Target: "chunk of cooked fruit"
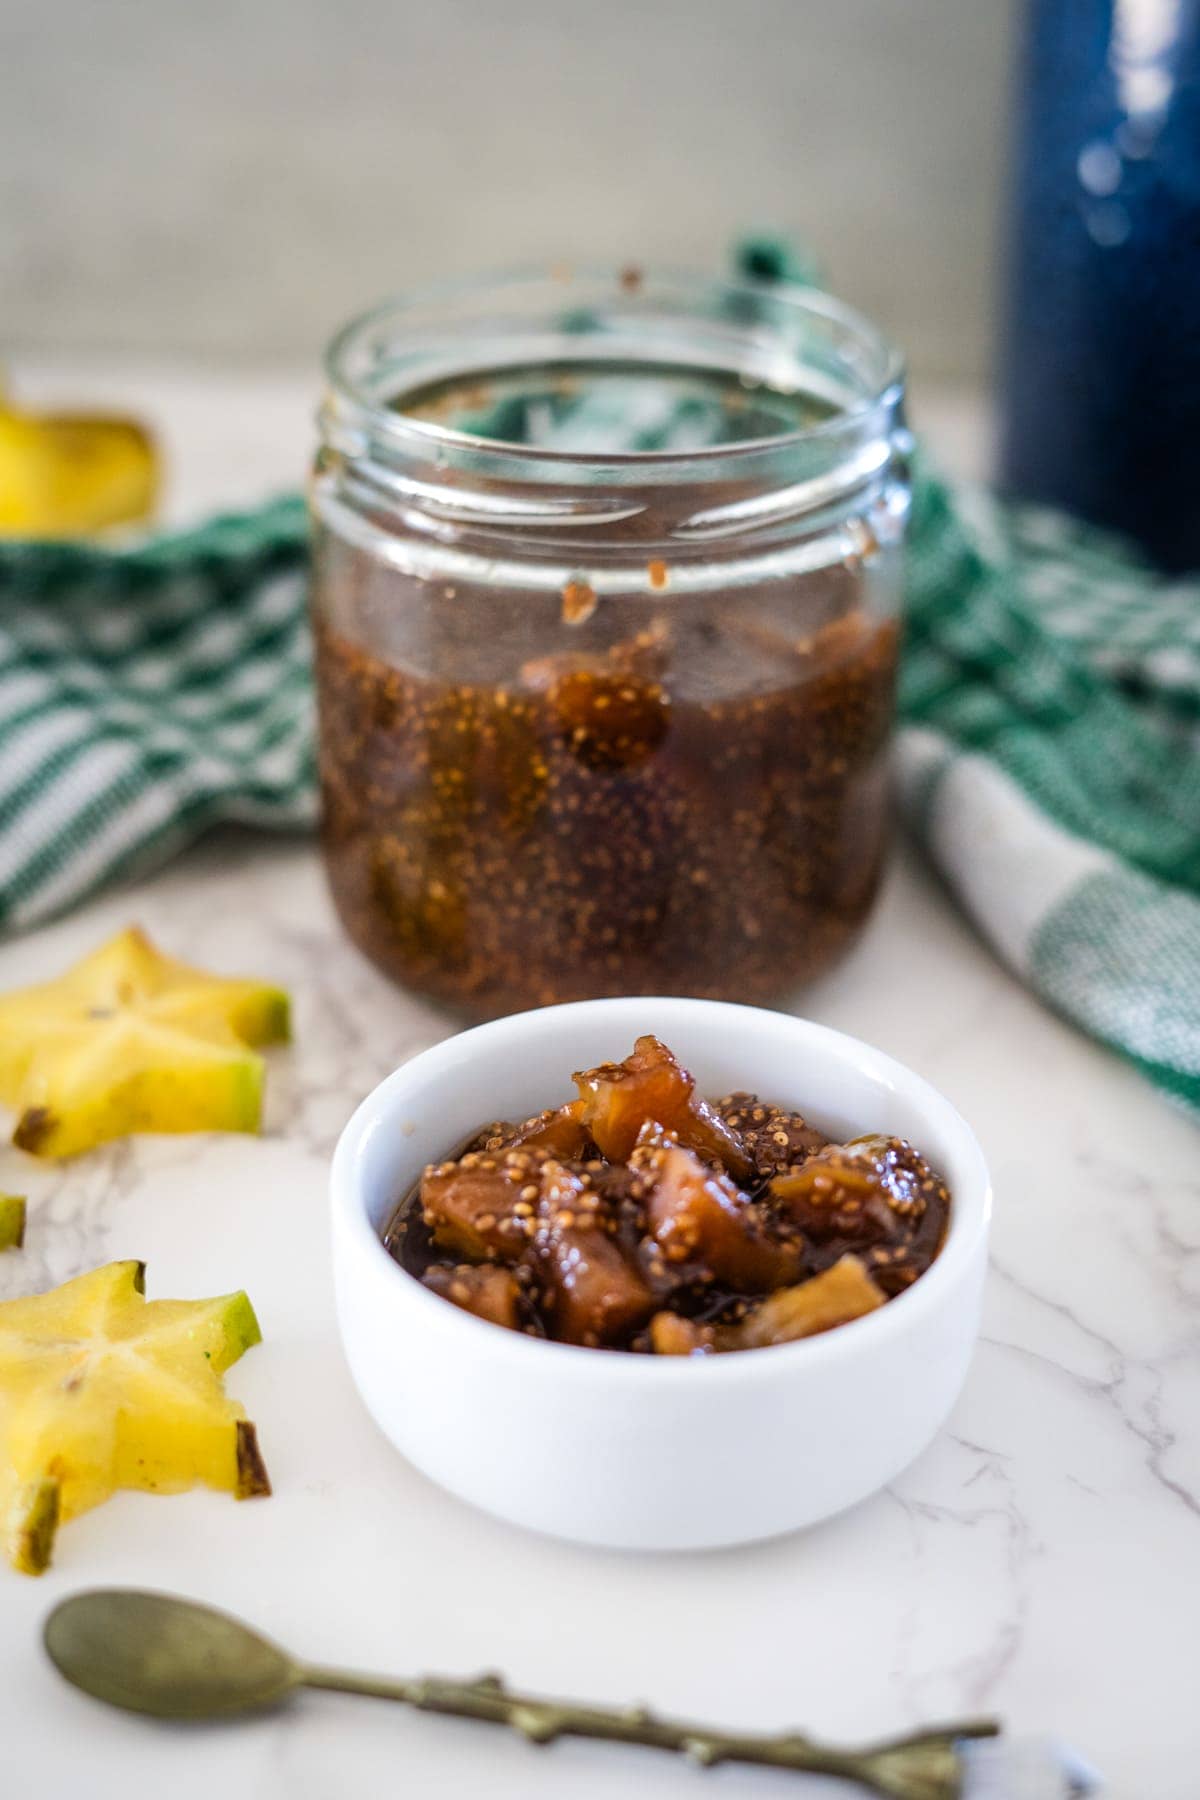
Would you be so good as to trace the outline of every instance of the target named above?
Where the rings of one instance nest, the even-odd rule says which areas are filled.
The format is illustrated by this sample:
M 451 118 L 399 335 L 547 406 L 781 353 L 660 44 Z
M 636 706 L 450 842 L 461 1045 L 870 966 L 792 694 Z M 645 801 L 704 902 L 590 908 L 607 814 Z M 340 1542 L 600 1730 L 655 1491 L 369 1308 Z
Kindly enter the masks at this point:
M 694 1152 L 648 1125 L 630 1159 L 645 1211 L 647 1227 L 655 1248 L 646 1265 L 654 1286 L 698 1280 L 713 1281 L 740 1293 L 761 1293 L 797 1279 L 802 1269 L 802 1250 L 794 1235 L 791 1241 L 772 1232 L 768 1217 L 721 1172 L 707 1167 Z
M 225 1393 L 221 1376 L 247 1349 L 260 1341 L 259 1325 L 245 1293 L 198 1301 L 145 1301 L 142 1264 L 118 1261 L 40 1295 L 0 1303 L 0 1530 L 9 1560 L 24 1573 L 40 1573 L 48 1564 L 58 1524 L 104 1502 L 119 1487 L 173 1493 L 201 1483 L 245 1498 L 271 1492 L 252 1423 Z
M 496 1260 L 514 1264 L 526 1249 L 534 1230 L 546 1152 L 524 1146 L 507 1150 L 470 1151 L 457 1160 L 427 1167 L 419 1188 L 422 1215 L 437 1247 L 474 1261 Z
M 565 749 L 585 767 L 602 773 L 632 769 L 647 761 L 667 737 L 670 719 L 670 697 L 661 683 L 632 674 L 599 674 L 577 668 L 558 677 L 549 688 L 548 702 Z
M 875 1281 L 890 1295 L 899 1292 L 925 1271 L 938 1253 L 948 1217 L 949 1193 L 946 1183 L 912 1145 L 901 1139 L 876 1135 L 839 1145 L 828 1145 L 801 1165 L 774 1177 L 768 1190 L 772 1201 L 804 1235 L 811 1267 L 826 1268 L 848 1251 L 860 1256 Z
M 653 1354 L 679 1356 L 707 1353 L 714 1349 L 712 1328 L 665 1309 L 655 1314 L 651 1320 L 648 1334 L 650 1350 Z
M 482 1319 L 513 1330 L 520 1327 L 520 1287 L 511 1270 L 493 1263 L 477 1264 L 466 1263 L 457 1266 L 435 1265 L 429 1268 L 422 1277 L 423 1284 L 433 1292 Z
M 612 1344 L 646 1322 L 657 1304 L 648 1284 L 614 1239 L 612 1219 L 602 1197 L 591 1184 L 587 1173 L 548 1163 L 543 1174 L 543 1190 L 534 1249 L 543 1286 L 541 1298 L 551 1336 L 569 1343 L 594 1346 Z
M 515 1125 L 499 1122 L 488 1128 L 481 1136 L 480 1148 L 490 1152 L 512 1148 L 526 1147 L 545 1151 L 562 1161 L 573 1161 L 585 1158 L 593 1147 L 588 1130 L 583 1120 L 581 1102 L 574 1101 L 555 1109 L 547 1109 Z
M 13 1142 L 38 1156 L 65 1157 L 131 1132 L 256 1131 L 261 1117 L 265 1064 L 251 1046 L 287 1039 L 289 1024 L 288 999 L 281 990 L 256 982 L 214 977 L 159 953 L 141 931 L 130 928 L 54 981 L 0 996 L 0 1100 L 19 1112 Z
M 760 1178 L 766 1178 L 787 1168 L 801 1164 L 829 1141 L 821 1131 L 809 1123 L 801 1113 L 760 1101 L 755 1094 L 737 1092 L 716 1102 L 714 1110 L 742 1141 Z
M 651 1350 L 658 1355 L 688 1355 L 739 1351 L 785 1344 L 825 1332 L 874 1311 L 886 1302 L 887 1296 L 871 1278 L 860 1259 L 847 1254 L 825 1271 L 799 1284 L 775 1290 L 733 1324 L 702 1324 L 668 1311 L 657 1313 L 650 1323 L 649 1338 Z
M 582 1117 L 603 1156 L 614 1162 L 628 1161 L 644 1125 L 654 1123 L 674 1134 L 678 1141 L 707 1161 L 719 1164 L 735 1180 L 750 1180 L 754 1166 L 738 1134 L 695 1094 L 694 1078 L 655 1036 L 638 1037 L 633 1052 L 620 1063 L 602 1065 L 573 1075 L 582 1101 Z
M 23 1196 L 0 1194 L 0 1252 L 23 1247 L 26 1223 L 26 1201 Z
M 830 1267 L 806 1281 L 771 1293 L 734 1326 L 716 1329 L 718 1350 L 751 1349 L 790 1342 L 827 1331 L 877 1309 L 888 1298 L 856 1256 L 846 1254 Z

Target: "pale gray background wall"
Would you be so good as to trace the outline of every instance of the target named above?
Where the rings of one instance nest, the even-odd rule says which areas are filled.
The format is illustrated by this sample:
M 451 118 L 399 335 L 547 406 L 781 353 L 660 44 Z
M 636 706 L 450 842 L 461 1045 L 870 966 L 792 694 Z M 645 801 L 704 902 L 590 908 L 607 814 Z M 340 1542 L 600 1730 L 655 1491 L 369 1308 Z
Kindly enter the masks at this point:
M 974 376 L 988 367 L 1014 0 L 455 0 L 0 0 L 0 325 L 5 353 L 97 350 L 302 363 L 346 313 L 385 293 L 438 275 L 544 257 L 638 260 L 715 267 L 738 228 L 759 222 L 804 232 L 842 293 L 883 319 L 927 373 Z

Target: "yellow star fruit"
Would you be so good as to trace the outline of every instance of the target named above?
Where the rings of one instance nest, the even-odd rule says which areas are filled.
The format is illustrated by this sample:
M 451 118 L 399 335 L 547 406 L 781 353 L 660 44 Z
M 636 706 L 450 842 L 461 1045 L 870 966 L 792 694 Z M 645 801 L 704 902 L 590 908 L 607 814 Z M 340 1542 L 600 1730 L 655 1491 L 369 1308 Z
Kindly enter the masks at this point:
M 142 426 L 133 420 L 98 415 L 56 414 L 36 415 L 16 410 L 0 401 L 0 535 L 59 538 L 90 534 L 112 526 L 140 523 L 148 519 L 154 509 L 159 481 L 159 460 L 153 440 Z
M 41 1295 L 0 1303 L 0 1542 L 15 1569 L 36 1575 L 48 1566 L 58 1525 L 105 1501 L 120 1487 L 170 1494 L 201 1484 L 246 1498 L 271 1492 L 253 1425 L 225 1394 L 221 1375 L 262 1336 L 245 1292 L 202 1301 L 145 1301 L 143 1264 L 124 1260 L 106 1265 Z
M 0 1193 L 0 1251 L 19 1249 L 23 1246 L 26 1222 L 26 1199 L 22 1196 Z
M 159 953 L 140 929 L 123 931 L 56 980 L 0 996 L 0 1101 L 19 1112 L 12 1142 L 37 1156 L 71 1156 L 107 1140 L 136 1132 L 257 1131 L 261 1120 L 265 1065 L 251 1046 L 285 1041 L 289 1034 L 289 1000 L 282 990 L 256 982 L 215 977 Z

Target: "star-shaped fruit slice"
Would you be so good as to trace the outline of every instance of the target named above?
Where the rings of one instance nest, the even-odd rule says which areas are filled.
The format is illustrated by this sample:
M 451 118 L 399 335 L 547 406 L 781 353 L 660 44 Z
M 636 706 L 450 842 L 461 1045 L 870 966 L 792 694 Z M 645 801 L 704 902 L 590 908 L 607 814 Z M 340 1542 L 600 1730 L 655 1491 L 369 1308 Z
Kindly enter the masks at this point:
M 0 1193 L 0 1251 L 19 1249 L 23 1246 L 25 1233 L 27 1204 L 23 1196 Z
M 159 457 L 151 436 L 134 420 L 111 416 L 75 414 L 32 414 L 14 409 L 0 394 L 0 536 L 74 537 L 143 521 L 153 512 L 159 480 Z
M 221 1375 L 262 1336 L 252 1307 L 244 1291 L 204 1301 L 145 1301 L 143 1264 L 123 1260 L 96 1269 L 42 1295 L 0 1303 L 0 1541 L 14 1568 L 38 1574 L 48 1566 L 58 1525 L 107 1500 L 120 1487 L 170 1494 L 201 1484 L 245 1498 L 271 1492 L 252 1423 L 225 1393 Z
M 255 981 L 218 978 L 158 952 L 142 931 L 132 928 L 121 933 L 56 980 L 0 996 L 0 1101 L 19 1112 L 13 1143 L 39 1156 L 66 1157 L 133 1132 L 256 1131 L 260 1125 L 265 1069 L 253 1046 L 287 1040 L 290 1004 L 284 991 Z

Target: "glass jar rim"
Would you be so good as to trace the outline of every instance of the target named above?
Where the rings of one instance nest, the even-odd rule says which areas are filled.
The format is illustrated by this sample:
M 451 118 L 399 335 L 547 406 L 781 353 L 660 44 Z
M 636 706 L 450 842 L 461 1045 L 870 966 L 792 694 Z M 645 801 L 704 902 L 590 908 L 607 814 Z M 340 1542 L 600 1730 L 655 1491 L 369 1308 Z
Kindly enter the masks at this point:
M 793 283 L 712 278 L 668 270 L 586 266 L 534 267 L 496 275 L 453 278 L 404 292 L 354 317 L 333 336 L 323 359 L 328 392 L 324 413 L 326 430 L 367 434 L 373 445 L 432 462 L 468 456 L 477 470 L 486 458 L 561 477 L 569 470 L 591 476 L 665 475 L 669 469 L 696 476 L 713 461 L 729 468 L 870 432 L 874 421 L 886 432 L 903 399 L 906 366 L 900 350 L 862 314 L 822 290 Z M 396 398 L 427 385 L 436 373 L 470 374 L 472 363 L 412 360 L 400 388 L 381 379 L 392 366 L 385 352 L 421 319 L 474 305 L 505 304 L 540 292 L 564 314 L 603 297 L 632 327 L 672 316 L 668 309 L 647 306 L 649 299 L 672 300 L 680 323 L 727 327 L 724 348 L 786 363 L 797 381 L 813 367 L 799 354 L 804 332 L 823 331 L 847 350 L 844 373 L 851 375 L 850 350 L 857 362 L 858 393 L 834 403 L 828 416 L 777 433 L 685 448 L 585 449 L 526 443 L 477 433 L 403 411 Z M 561 324 L 557 355 L 526 360 L 584 361 L 591 333 L 570 333 Z M 729 336 L 740 319 L 741 339 Z M 726 364 L 730 373 L 742 372 L 736 363 Z

